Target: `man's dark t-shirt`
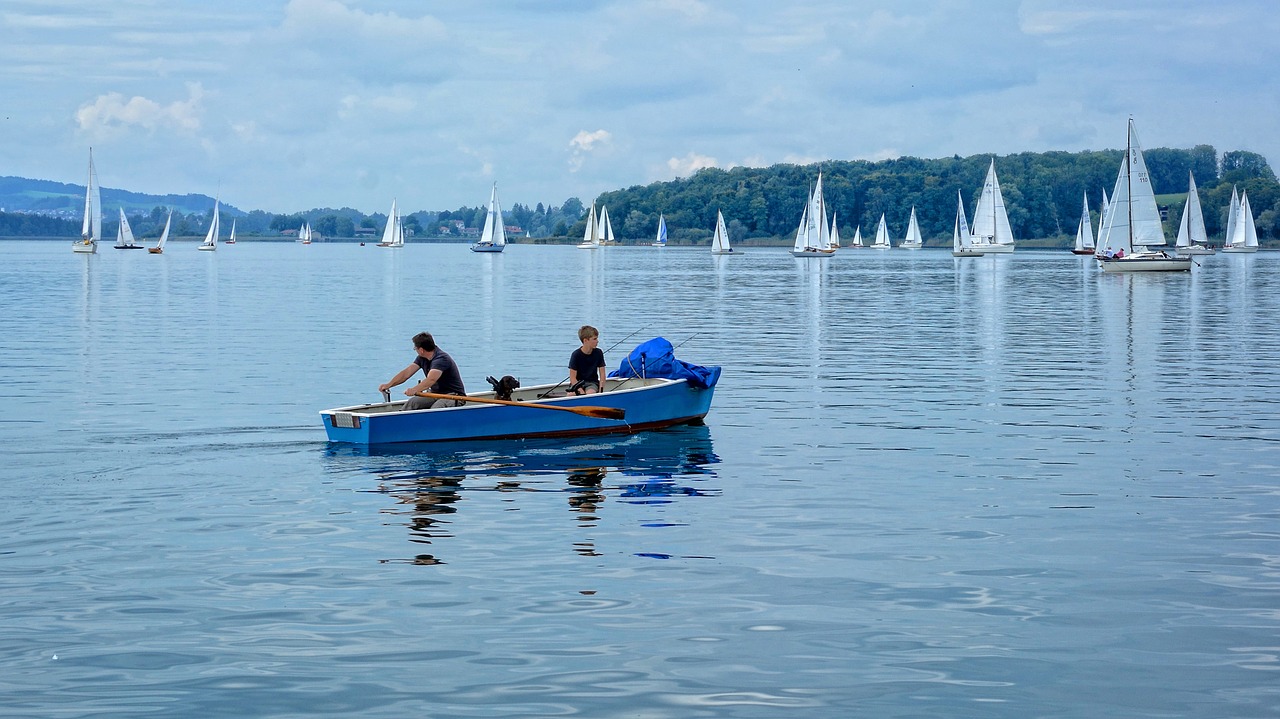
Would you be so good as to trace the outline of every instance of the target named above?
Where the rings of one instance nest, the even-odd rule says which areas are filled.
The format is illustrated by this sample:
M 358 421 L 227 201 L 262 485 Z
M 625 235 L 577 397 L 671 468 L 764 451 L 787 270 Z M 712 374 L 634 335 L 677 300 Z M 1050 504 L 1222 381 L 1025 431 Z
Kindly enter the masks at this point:
M 465 390 L 459 369 L 451 356 L 437 347 L 431 360 L 420 357 L 415 358 L 415 363 L 422 369 L 425 375 L 433 369 L 439 369 L 442 374 L 435 384 L 426 391 L 434 393 L 444 394 L 465 395 Z

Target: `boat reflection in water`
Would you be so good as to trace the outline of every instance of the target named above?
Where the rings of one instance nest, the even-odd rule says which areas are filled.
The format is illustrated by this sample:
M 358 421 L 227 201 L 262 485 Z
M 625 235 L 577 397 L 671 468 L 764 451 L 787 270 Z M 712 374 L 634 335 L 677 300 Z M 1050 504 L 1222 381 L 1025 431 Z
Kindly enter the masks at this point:
M 455 443 L 439 442 L 365 446 L 330 443 L 325 452 L 328 468 L 335 473 L 368 474 L 379 482 L 371 490 L 393 496 L 401 505 L 386 512 L 405 516 L 413 542 L 433 545 L 453 535 L 451 527 L 464 499 L 478 500 L 478 493 L 502 493 L 504 501 L 517 501 L 519 493 L 567 493 L 567 506 L 582 527 L 596 526 L 602 506 L 610 500 L 626 504 L 664 504 L 685 497 L 717 496 L 721 490 L 706 485 L 720 459 L 714 453 L 708 426 L 683 426 L 629 435 L 612 435 L 574 440 L 556 439 Z M 434 554 L 419 554 L 410 561 L 419 564 L 439 564 L 443 561 Z M 590 542 L 575 542 L 574 551 L 592 557 L 597 553 Z

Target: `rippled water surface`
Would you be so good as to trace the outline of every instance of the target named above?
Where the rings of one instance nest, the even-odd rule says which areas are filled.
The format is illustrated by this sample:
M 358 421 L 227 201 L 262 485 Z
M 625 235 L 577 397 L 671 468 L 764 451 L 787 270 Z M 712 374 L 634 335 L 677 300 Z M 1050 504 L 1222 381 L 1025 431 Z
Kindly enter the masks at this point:
M 1190 275 L 1102 276 L 1089 260 L 1056 251 L 958 260 L 941 251 L 844 251 L 829 261 L 795 259 L 779 248 L 714 259 L 703 250 L 512 246 L 502 256 L 473 255 L 462 245 L 367 246 L 242 243 L 207 254 L 179 242 L 161 256 L 111 250 L 75 257 L 63 242 L 0 242 L 0 523 L 0 706 L 5 716 L 360 717 L 1276 717 L 1280 704 L 1280 254 L 1206 256 Z M 327 444 L 317 410 L 377 399 L 377 385 L 411 361 L 410 335 L 428 329 L 456 359 L 473 391 L 490 375 L 514 374 L 527 384 L 560 380 L 579 324 L 599 326 L 611 367 L 640 340 L 664 335 L 687 361 L 725 367 L 707 425 L 621 438 L 358 448 Z

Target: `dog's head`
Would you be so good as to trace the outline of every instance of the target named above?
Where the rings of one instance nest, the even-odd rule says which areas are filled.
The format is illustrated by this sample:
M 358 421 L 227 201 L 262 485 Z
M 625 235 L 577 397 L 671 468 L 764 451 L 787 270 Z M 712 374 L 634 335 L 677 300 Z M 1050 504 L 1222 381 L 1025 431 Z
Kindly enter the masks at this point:
M 512 392 L 521 386 L 519 380 L 509 375 L 505 375 L 500 379 L 495 379 L 491 376 L 486 378 L 494 390 L 496 399 L 507 400 L 511 400 Z

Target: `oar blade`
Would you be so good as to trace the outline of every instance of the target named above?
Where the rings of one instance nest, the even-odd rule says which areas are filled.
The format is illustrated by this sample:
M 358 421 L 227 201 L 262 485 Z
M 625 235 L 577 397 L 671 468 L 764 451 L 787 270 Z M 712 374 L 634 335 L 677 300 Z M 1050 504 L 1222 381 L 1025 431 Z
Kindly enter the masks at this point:
M 574 409 L 585 416 L 602 419 L 617 420 L 621 421 L 625 419 L 625 410 L 616 408 L 600 407 L 581 407 Z

